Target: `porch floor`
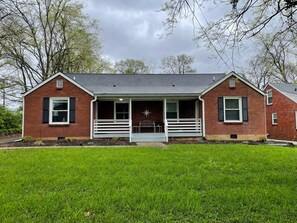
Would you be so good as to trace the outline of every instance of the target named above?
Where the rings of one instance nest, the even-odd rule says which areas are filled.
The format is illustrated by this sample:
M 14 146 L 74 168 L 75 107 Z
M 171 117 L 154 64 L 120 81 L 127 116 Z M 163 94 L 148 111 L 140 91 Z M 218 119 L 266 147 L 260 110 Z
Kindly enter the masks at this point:
M 165 133 L 132 133 L 131 140 L 131 142 L 165 142 L 166 140 L 166 138 Z

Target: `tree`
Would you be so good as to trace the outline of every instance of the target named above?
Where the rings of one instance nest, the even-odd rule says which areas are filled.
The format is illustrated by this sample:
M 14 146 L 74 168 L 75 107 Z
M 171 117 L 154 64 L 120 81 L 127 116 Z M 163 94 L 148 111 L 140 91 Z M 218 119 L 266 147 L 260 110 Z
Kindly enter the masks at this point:
M 150 73 L 150 69 L 148 65 L 143 61 L 142 60 L 130 59 L 125 59 L 127 60 L 122 60 L 118 62 L 115 63 L 114 68 L 116 71 L 116 72 L 124 74 L 146 74 Z
M 264 86 L 271 80 L 275 82 L 292 83 L 296 83 L 297 79 L 297 58 L 296 41 L 293 41 L 289 38 L 288 40 L 286 37 L 282 38 L 280 36 L 266 35 L 265 36 L 261 35 L 258 39 L 258 51 L 254 57 L 250 60 L 249 64 L 249 68 L 247 72 L 251 81 L 252 81 L 260 87 Z
M 194 73 L 197 71 L 191 67 L 194 61 L 194 57 L 192 56 L 188 56 L 184 54 L 180 54 L 182 55 L 175 56 L 171 56 L 165 57 L 161 59 L 161 67 L 160 67 L 164 73 L 175 74 L 187 74 Z
M 99 29 L 96 21 L 93 21 L 83 14 L 83 6 L 74 0 L 1 0 L 5 2 L 5 9 L 10 13 L 2 19 L 0 25 L 0 33 L 5 34 L 0 40 L 0 67 L 4 68 L 4 72 L 10 70 L 13 76 L 12 80 L 21 85 L 24 92 L 58 72 L 99 72 L 103 70 L 106 63 L 100 56 L 101 42 L 98 36 Z
M 267 1 L 253 0 L 230 0 L 224 0 L 214 1 L 215 7 L 220 8 L 215 11 L 219 13 L 226 12 L 227 13 L 212 21 L 208 21 L 202 11 L 202 6 L 209 7 L 212 3 L 208 0 L 168 0 L 163 4 L 162 8 L 168 15 L 165 23 L 169 30 L 172 30 L 181 19 L 191 17 L 194 22 L 195 28 L 198 26 L 200 31 L 197 37 L 205 39 L 209 43 L 213 45 L 215 41 L 220 41 L 221 45 L 229 43 L 233 46 L 247 37 L 255 36 L 260 33 L 271 32 L 269 31 L 276 30 L 275 35 L 285 36 L 289 34 L 292 35 L 292 39 L 296 38 L 297 22 L 296 17 L 297 1 L 293 0 L 271 0 Z M 200 21 L 201 16 L 205 18 L 205 22 Z M 226 5 L 230 8 L 226 11 Z M 226 43 L 222 43 L 225 39 Z
M 248 69 L 243 73 L 246 75 L 244 75 L 250 82 L 254 84 L 260 89 L 264 89 L 265 86 L 270 82 L 272 75 L 272 71 L 270 67 L 266 62 L 261 55 L 262 54 L 259 54 L 252 58 L 248 63 Z

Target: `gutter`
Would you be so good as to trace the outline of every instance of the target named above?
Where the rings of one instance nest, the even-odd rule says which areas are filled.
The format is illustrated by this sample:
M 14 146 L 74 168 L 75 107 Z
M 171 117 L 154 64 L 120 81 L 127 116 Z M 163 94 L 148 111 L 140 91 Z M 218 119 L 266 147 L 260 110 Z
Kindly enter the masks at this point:
M 202 99 L 201 95 L 197 98 L 202 101 L 202 135 L 204 139 L 205 137 L 205 103 L 204 99 Z
M 129 98 L 131 97 L 140 98 L 144 97 L 151 98 L 153 96 L 154 98 L 161 97 L 196 97 L 197 95 L 202 93 L 182 93 L 162 94 L 150 93 L 136 94 L 130 93 L 132 94 L 107 94 L 109 93 L 102 94 L 94 93 L 94 95 L 102 97 L 110 98 L 125 97 Z
M 93 122 L 94 124 L 93 117 L 93 104 L 96 100 L 97 102 L 97 97 L 96 95 L 92 101 L 91 99 L 90 106 L 90 138 L 92 141 L 93 137 Z

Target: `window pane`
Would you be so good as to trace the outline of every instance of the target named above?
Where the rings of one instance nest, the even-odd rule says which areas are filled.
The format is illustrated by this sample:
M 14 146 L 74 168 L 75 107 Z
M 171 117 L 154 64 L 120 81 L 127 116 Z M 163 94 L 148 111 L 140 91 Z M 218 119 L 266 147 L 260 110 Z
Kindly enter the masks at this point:
M 274 113 L 272 114 L 273 124 L 277 124 L 277 113 Z
M 239 111 L 237 110 L 226 110 L 226 120 L 232 121 L 230 120 L 239 121 L 240 119 Z
M 68 101 L 66 100 L 54 100 L 53 103 L 53 110 L 68 110 Z
M 272 104 L 272 97 L 269 97 L 268 99 L 268 103 L 271 104 Z
M 225 108 L 234 109 L 238 109 L 239 107 L 239 99 L 225 99 Z
M 173 119 L 176 119 L 177 117 L 177 112 L 167 112 L 166 114 L 167 118 L 171 119 L 169 118 Z
M 116 115 L 116 119 L 129 119 L 129 114 L 127 113 L 117 113 Z
M 167 112 L 176 112 L 177 110 L 177 104 L 175 103 L 167 103 L 166 109 L 167 107 Z
M 268 97 L 272 97 L 272 91 L 270 90 L 271 91 L 267 91 Z
M 53 111 L 52 114 L 52 122 L 68 122 L 68 117 L 67 113 L 69 112 L 65 111 Z
M 116 110 L 117 114 L 119 112 L 128 112 L 129 108 L 129 104 L 127 103 L 117 103 L 116 106 Z
M 116 119 L 129 119 L 129 104 L 127 103 L 117 103 L 116 106 Z

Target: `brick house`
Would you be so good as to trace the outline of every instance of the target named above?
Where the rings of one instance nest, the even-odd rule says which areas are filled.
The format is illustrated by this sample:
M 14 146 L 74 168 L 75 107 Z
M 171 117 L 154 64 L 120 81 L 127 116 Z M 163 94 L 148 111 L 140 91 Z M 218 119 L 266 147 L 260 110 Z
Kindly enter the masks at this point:
M 297 84 L 275 83 L 269 83 L 265 88 L 267 95 L 267 104 L 266 108 L 267 128 L 268 138 L 274 139 L 285 140 L 297 141 Z
M 58 73 L 24 94 L 23 107 L 23 137 L 27 136 L 39 139 L 51 139 L 66 138 L 86 139 L 120 137 L 127 137 L 131 142 L 144 141 L 167 141 L 172 137 L 203 137 L 207 139 L 224 140 L 259 140 L 266 137 L 265 116 L 265 94 L 247 81 L 232 71 L 231 73 L 178 75 L 163 74 L 159 75 L 87 74 L 66 74 Z

